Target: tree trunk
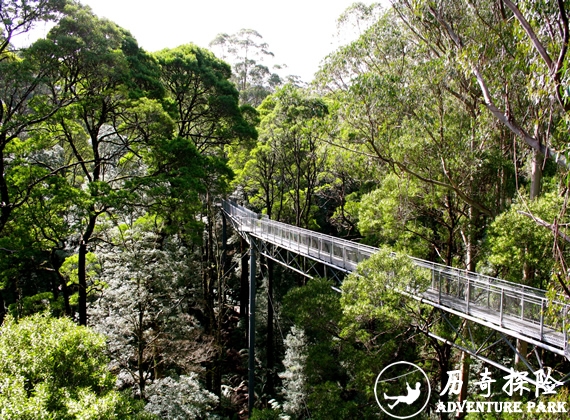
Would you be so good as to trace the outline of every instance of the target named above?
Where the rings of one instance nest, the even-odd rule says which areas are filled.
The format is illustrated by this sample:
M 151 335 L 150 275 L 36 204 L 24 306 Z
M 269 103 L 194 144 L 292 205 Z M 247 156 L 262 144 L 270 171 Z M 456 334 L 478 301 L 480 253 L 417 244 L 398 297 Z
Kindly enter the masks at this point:
M 514 366 L 515 364 L 515 370 L 522 371 L 526 371 L 526 366 L 523 360 L 526 359 L 527 354 L 528 350 L 528 346 L 527 342 L 519 339 L 517 339 L 516 344 L 516 349 L 517 351 L 515 355 Z
M 1 326 L 3 322 L 6 314 L 4 298 L 3 300 L 3 294 L 1 290 L 0 291 L 0 324 Z
M 87 289 L 86 266 L 87 245 L 94 231 L 97 217 L 93 207 L 91 210 L 92 214 L 90 215 L 88 224 L 82 237 L 81 243 L 79 247 L 78 262 L 78 302 L 79 324 L 86 326 L 87 324 Z
M 218 297 L 217 302 L 218 310 L 216 334 L 216 341 L 219 351 L 215 362 L 214 371 L 213 387 L 215 395 L 221 398 L 222 384 L 222 374 L 225 357 L 225 343 L 223 337 L 224 322 L 226 314 L 225 288 L 224 277 L 226 270 L 226 255 L 227 249 L 226 226 L 226 220 L 222 212 L 222 252 L 220 262 L 220 266 L 217 271 L 217 291 Z M 212 254 L 211 264 L 213 267 L 215 260 L 214 256 Z M 212 220 L 215 220 L 213 213 L 212 215 Z
M 450 364 L 451 346 L 445 343 L 439 343 L 435 343 L 437 353 L 438 353 L 439 370 L 440 389 L 444 389 L 448 382 L 449 378 L 448 372 L 450 369 Z M 448 393 L 440 396 L 440 400 L 445 404 L 449 399 Z M 441 412 L 440 415 L 440 419 L 447 419 L 448 417 L 447 413 Z
M 542 171 L 543 160 L 543 156 L 538 150 L 533 150 L 532 154 L 531 171 L 531 180 L 530 195 L 530 199 L 533 200 L 539 196 L 541 191 Z
M 12 208 L 10 200 L 9 192 L 7 182 L 5 177 L 4 156 L 3 146 L 0 152 L 0 232 L 2 232 L 4 227 L 7 223 L 9 221 Z M 0 144 L 4 145 L 6 141 L 6 134 L 2 133 L 0 136 Z
M 87 245 L 83 240 L 79 247 L 78 264 L 78 304 L 79 320 L 79 324 L 85 326 L 87 325 L 87 292 L 86 269 L 86 263 Z
M 273 284 L 274 280 L 273 265 L 273 260 L 266 258 L 268 271 L 267 282 L 268 305 L 267 312 L 267 340 L 266 344 L 267 362 L 267 375 L 266 392 L 270 395 L 272 395 L 274 390 L 274 362 L 275 358 L 274 353 L 274 318 L 273 295 Z
M 467 236 L 466 253 L 466 269 L 474 272 L 476 267 L 475 250 L 475 245 L 477 237 L 477 223 L 479 212 L 475 207 L 471 206 L 469 209 L 469 231 Z M 470 356 L 468 353 L 461 351 L 461 378 L 462 384 L 459 396 L 458 397 L 458 402 L 461 403 L 467 400 L 467 393 L 469 374 Z M 465 413 L 457 413 L 456 417 L 461 418 L 465 416 Z M 470 293 L 470 291 L 466 289 L 466 293 Z
M 144 362 L 144 338 L 143 334 L 144 310 L 139 302 L 138 324 L 139 322 L 137 334 L 138 336 L 137 355 L 138 373 L 139 379 L 138 383 L 139 389 L 139 397 L 142 401 L 144 398 L 145 378 L 143 362 Z
M 69 301 L 69 290 L 67 286 L 67 280 L 63 277 L 59 271 L 64 261 L 63 257 L 58 256 L 58 250 L 53 250 L 50 255 L 51 264 L 54 269 L 60 285 L 61 285 L 61 289 L 62 295 L 64 302 L 64 311 L 67 316 L 72 316 L 71 307 Z M 54 293 L 54 298 L 57 298 Z M 60 249 L 59 252 L 63 252 Z
M 215 259 L 213 253 L 213 241 L 214 241 L 210 194 L 206 194 L 206 227 L 207 237 L 203 249 L 202 267 L 203 273 L 203 289 L 206 318 L 205 332 L 214 337 L 216 345 L 219 346 L 220 344 L 216 320 L 215 307 L 216 302 L 214 292 L 216 285 Z M 216 372 L 219 359 L 215 358 L 206 369 L 206 385 L 207 389 L 215 393 L 220 392 L 216 388 Z
M 541 190 L 542 173 L 543 155 L 537 150 L 533 150 L 531 166 L 531 176 L 530 199 L 534 200 L 539 197 Z M 526 369 L 523 359 L 526 355 L 527 351 L 527 344 L 524 340 L 516 339 L 516 350 L 514 362 L 515 369 L 523 371 Z M 523 265 L 523 284 L 534 286 L 534 267 L 525 261 Z M 535 132 L 538 133 L 538 127 Z

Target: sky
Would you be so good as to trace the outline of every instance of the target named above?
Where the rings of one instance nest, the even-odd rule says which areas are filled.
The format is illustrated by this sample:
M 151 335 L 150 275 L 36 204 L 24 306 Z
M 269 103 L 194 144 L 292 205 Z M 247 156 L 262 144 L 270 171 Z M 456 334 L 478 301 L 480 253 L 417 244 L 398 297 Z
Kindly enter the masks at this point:
M 170 48 L 191 42 L 205 48 L 220 33 L 234 34 L 243 28 L 253 29 L 260 33 L 274 55 L 274 63 L 288 65 L 281 75 L 299 75 L 304 82 L 310 82 L 322 59 L 341 45 L 337 33 L 337 19 L 353 2 L 353 0 L 289 0 L 285 1 L 265 0 L 79 0 L 84 4 L 89 5 L 97 16 L 107 18 L 131 32 L 142 48 L 149 52 Z M 373 0 L 359 0 L 365 4 L 372 4 Z

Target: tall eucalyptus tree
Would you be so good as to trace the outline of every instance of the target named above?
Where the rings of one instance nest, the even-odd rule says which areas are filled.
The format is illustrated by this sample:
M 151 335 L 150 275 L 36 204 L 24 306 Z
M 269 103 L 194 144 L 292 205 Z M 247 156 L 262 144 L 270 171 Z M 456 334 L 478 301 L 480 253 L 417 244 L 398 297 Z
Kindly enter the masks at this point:
M 43 44 L 57 49 L 60 74 L 75 81 L 72 91 L 73 103 L 58 112 L 50 119 L 48 128 L 63 150 L 66 167 L 61 173 L 74 191 L 69 220 L 77 235 L 78 264 L 79 322 L 85 326 L 87 322 L 87 304 L 88 282 L 86 271 L 86 257 L 93 241 L 97 237 L 98 222 L 103 218 L 109 218 L 129 200 L 128 181 L 141 175 L 144 168 L 141 164 L 140 145 L 149 139 L 144 137 L 152 129 L 147 125 L 143 131 L 140 124 L 136 124 L 134 113 L 139 113 L 138 119 L 144 119 L 143 114 L 163 113 L 159 107 L 150 105 L 146 108 L 142 107 L 143 99 L 137 100 L 145 91 L 160 92 L 158 84 L 137 85 L 138 77 L 146 66 L 148 72 L 152 72 L 152 63 L 138 48 L 130 35 L 108 20 L 96 18 L 89 8 L 74 4 L 66 9 L 66 15 L 49 33 Z M 167 124 L 162 130 L 169 129 Z M 134 165 L 133 160 L 140 161 Z

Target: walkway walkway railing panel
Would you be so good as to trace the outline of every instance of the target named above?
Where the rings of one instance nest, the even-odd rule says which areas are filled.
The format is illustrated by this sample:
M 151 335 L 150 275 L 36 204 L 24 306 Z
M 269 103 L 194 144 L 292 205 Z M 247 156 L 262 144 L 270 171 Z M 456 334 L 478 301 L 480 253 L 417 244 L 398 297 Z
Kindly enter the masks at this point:
M 430 270 L 432 279 L 430 288 L 426 293 L 427 299 L 433 299 L 436 295 L 437 304 L 444 305 L 443 300 L 450 299 L 462 306 L 461 311 L 466 314 L 477 314 L 481 317 L 481 309 L 490 311 L 494 319 L 488 319 L 502 327 L 504 319 L 518 319 L 523 322 L 537 327 L 540 332 L 540 340 L 546 328 L 566 335 L 564 321 L 569 308 L 564 297 L 554 301 L 548 299 L 544 290 L 506 281 L 496 278 L 415 258 L 411 258 L 415 264 Z M 378 250 L 376 248 L 304 229 L 271 220 L 236 204 L 223 201 L 224 210 L 239 226 L 239 230 L 247 232 L 268 242 L 349 272 L 354 271 L 358 263 L 368 258 Z
M 502 283 L 498 284 L 491 281 L 476 281 L 468 275 L 460 276 L 435 269 L 432 272 L 432 280 L 431 289 L 437 291 L 438 297 L 437 303 L 441 303 L 441 299 L 452 297 L 464 302 L 465 307 L 464 312 L 470 314 L 473 308 L 485 308 L 498 314 L 500 325 L 505 317 L 509 316 L 538 326 L 561 330 L 562 324 L 562 316 L 566 305 L 560 302 L 549 302 L 544 291 L 540 293 L 513 289 L 517 285 L 506 285 Z M 546 316 L 548 308 L 550 315 Z

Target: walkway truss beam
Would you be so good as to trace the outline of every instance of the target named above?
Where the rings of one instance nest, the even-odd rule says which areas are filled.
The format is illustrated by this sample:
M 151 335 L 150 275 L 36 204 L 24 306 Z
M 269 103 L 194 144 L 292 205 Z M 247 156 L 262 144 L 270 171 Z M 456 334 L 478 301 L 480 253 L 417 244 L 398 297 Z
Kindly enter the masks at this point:
M 411 297 L 440 310 L 447 315 L 456 315 L 468 322 L 473 322 L 489 328 L 495 332 L 516 351 L 516 347 L 511 344 L 509 337 L 524 341 L 534 346 L 527 354 L 518 356 L 531 368 L 526 356 L 530 354 L 539 355 L 538 349 L 544 349 L 570 360 L 570 350 L 567 333 L 567 319 L 570 305 L 565 297 L 561 296 L 556 300 L 548 299 L 544 290 L 510 282 L 504 280 L 419 259 L 411 258 L 416 265 L 431 271 L 431 284 L 427 290 L 406 293 Z M 271 220 L 231 201 L 222 201 L 222 209 L 230 219 L 235 230 L 247 239 L 251 236 L 258 239 L 255 244 L 259 253 L 309 278 L 317 275 L 335 279 L 340 283 L 345 275 L 355 270 L 358 263 L 367 259 L 379 249 Z M 476 357 L 481 354 L 482 348 L 472 343 L 468 348 L 456 345 Z M 538 367 L 543 367 L 539 358 Z M 432 334 L 434 338 L 445 340 Z M 461 338 L 466 342 L 471 340 Z

